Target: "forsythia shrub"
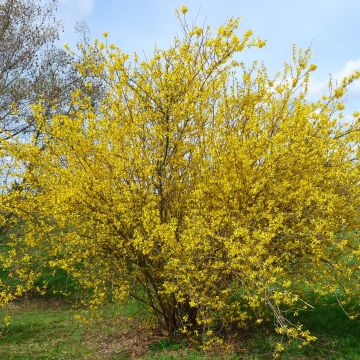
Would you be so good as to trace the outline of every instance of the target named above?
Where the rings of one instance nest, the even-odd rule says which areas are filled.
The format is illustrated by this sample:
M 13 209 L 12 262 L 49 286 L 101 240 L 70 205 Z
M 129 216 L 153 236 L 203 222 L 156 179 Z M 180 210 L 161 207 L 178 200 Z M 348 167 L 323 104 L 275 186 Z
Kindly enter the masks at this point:
M 359 71 L 344 79 L 341 84 L 330 83 L 328 93 L 314 103 L 307 99 L 310 74 L 317 67 L 309 63 L 309 51 L 294 50 L 292 64 L 286 64 L 282 72 L 271 77 L 264 66 L 255 63 L 248 67 L 240 60 L 242 51 L 250 47 L 264 47 L 264 41 L 252 37 L 251 30 L 237 36 L 239 20 L 231 19 L 213 35 L 209 28 L 189 27 L 183 9 L 178 13 L 184 32 L 168 50 L 155 49 L 152 59 L 140 61 L 135 53 L 133 59 L 105 39 L 90 46 L 85 62 L 77 65 L 82 74 L 107 78 L 108 91 L 100 107 L 79 90 L 73 94 L 72 110 L 68 114 L 49 116 L 45 114 L 41 103 L 32 106 L 40 131 L 30 142 L 20 138 L 1 142 L 2 156 L 12 160 L 11 175 L 19 185 L 2 193 L 1 220 L 10 229 L 9 252 L 1 260 L 17 283 L 10 288 L 3 282 L 1 300 L 4 304 L 27 291 L 44 268 L 63 269 L 73 276 L 87 291 L 89 304 L 95 306 L 109 300 L 121 301 L 130 296 L 146 303 L 154 312 L 163 328 L 170 332 L 181 331 L 204 342 L 220 342 L 227 330 L 273 318 L 278 333 L 307 342 L 315 339 L 292 319 L 292 314 L 309 306 L 307 295 L 311 288 L 323 295 L 335 294 L 342 299 L 358 299 L 360 179 L 359 168 L 359 113 L 350 124 L 343 123 L 342 100 L 349 84 L 360 77 Z

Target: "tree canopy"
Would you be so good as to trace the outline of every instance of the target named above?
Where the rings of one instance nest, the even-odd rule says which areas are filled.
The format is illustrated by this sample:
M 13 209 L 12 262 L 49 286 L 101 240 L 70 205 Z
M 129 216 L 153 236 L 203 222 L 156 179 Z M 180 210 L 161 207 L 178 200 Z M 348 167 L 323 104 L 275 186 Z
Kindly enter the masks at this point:
M 88 291 L 84 293 L 89 304 L 95 306 L 109 300 L 122 301 L 130 296 L 147 304 L 154 312 L 161 326 L 171 333 L 179 331 L 206 343 L 221 342 L 227 330 L 273 319 L 278 333 L 303 340 L 304 344 L 315 339 L 293 319 L 297 312 L 310 306 L 307 296 L 311 290 L 322 295 L 335 294 L 340 302 L 358 298 L 360 197 L 359 166 L 359 113 L 350 124 L 344 122 L 342 100 L 348 85 L 360 77 L 359 71 L 346 78 L 339 84 L 329 84 L 329 92 L 316 102 L 307 99 L 310 75 L 317 67 L 310 63 L 310 51 L 294 49 L 292 61 L 277 74 L 270 76 L 265 66 L 254 63 L 248 66 L 241 61 L 242 52 L 251 47 L 264 47 L 264 41 L 253 37 L 251 30 L 238 35 L 239 20 L 231 19 L 213 33 L 209 27 L 188 26 L 185 7 L 178 13 L 183 32 L 167 50 L 155 49 L 151 59 L 142 60 L 135 54 L 132 58 L 108 41 L 108 35 L 84 49 L 84 61 L 76 65 L 80 74 L 106 79 L 106 93 L 96 105 L 91 96 L 80 89 L 73 92 L 70 111 L 47 116 L 41 101 L 31 107 L 41 134 L 40 139 L 25 142 L 17 136 L 1 143 L 2 155 L 14 157 L 17 165 L 11 175 L 22 180 L 18 189 L 3 192 L 1 210 L 14 216 L 1 218 L 11 229 L 8 257 L 3 257 L 3 264 L 19 282 L 11 288 L 3 283 L 2 302 L 10 301 L 33 287 L 34 281 L 44 269 L 65 269 Z

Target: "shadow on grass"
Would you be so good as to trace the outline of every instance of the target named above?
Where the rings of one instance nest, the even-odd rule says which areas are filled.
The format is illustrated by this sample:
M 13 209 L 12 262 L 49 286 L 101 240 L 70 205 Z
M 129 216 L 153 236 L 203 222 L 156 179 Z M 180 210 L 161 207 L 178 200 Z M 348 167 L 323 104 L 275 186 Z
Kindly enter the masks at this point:
M 303 348 L 299 348 L 300 342 L 294 342 L 288 345 L 280 358 L 286 360 L 298 359 L 321 360 L 325 359 L 330 360 L 360 360 L 360 320 L 350 320 L 344 313 L 338 305 L 322 305 L 317 307 L 313 310 L 302 314 L 297 320 L 314 335 L 319 339 L 316 342 Z M 242 352 L 230 354 L 207 354 L 196 351 L 192 351 L 166 340 L 150 346 L 150 352 L 143 358 L 153 360 L 157 359 L 161 360 L 170 359 L 202 359 L 261 360 L 272 359 L 274 346 L 281 339 L 268 327 L 265 326 L 244 335 L 244 339 L 241 343 Z
M 299 319 L 302 324 L 304 324 L 304 328 L 309 329 L 311 333 L 315 335 L 318 339 L 314 344 L 296 352 L 300 355 L 306 356 L 312 359 L 332 359 L 336 360 L 345 359 L 360 359 L 360 319 L 352 320 L 346 315 L 338 305 L 322 305 L 302 315 Z M 293 352 L 295 352 L 295 343 L 292 347 Z
M 7 329 L 2 338 L 0 338 L 0 344 L 13 343 L 21 343 L 28 340 L 35 341 L 42 341 L 53 338 L 63 331 L 65 335 L 70 329 L 73 331 L 79 327 L 74 324 L 70 324 L 70 319 L 64 319 L 61 315 L 55 316 L 48 312 L 45 314 L 41 314 L 31 313 L 25 316 L 20 319 L 15 315 L 12 321 L 12 325 Z

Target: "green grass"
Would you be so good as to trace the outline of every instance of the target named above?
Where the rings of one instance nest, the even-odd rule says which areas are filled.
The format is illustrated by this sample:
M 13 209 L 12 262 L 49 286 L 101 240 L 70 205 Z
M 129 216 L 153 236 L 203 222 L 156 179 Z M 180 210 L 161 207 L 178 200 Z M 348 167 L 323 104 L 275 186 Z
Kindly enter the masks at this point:
M 68 305 L 53 301 L 37 301 L 33 300 L 29 303 L 15 305 L 6 311 L 11 317 L 11 325 L 4 331 L 0 341 L 0 360 L 15 360 L 49 359 L 53 360 L 104 359 L 111 359 L 110 355 L 121 352 L 117 345 L 117 340 L 120 336 L 120 332 L 125 334 L 132 331 L 131 320 L 136 319 L 136 315 L 142 310 L 134 303 L 122 308 L 115 306 L 109 306 L 103 311 L 101 320 L 96 320 L 96 314 L 90 313 L 84 310 L 74 310 Z M 77 314 L 88 320 L 86 322 L 74 319 Z
M 42 308 L 39 306 L 30 306 L 25 308 L 21 307 L 12 309 L 9 312 L 12 317 L 11 324 L 5 332 L 0 340 L 0 359 L 16 360 L 45 359 L 81 359 L 88 354 L 91 354 L 91 348 L 82 344 L 81 338 L 84 332 L 84 326 L 74 321 L 72 312 L 64 308 Z
M 263 328 L 239 340 L 239 353 L 226 354 L 206 353 L 193 349 L 185 343 L 168 339 L 152 330 L 146 312 L 139 304 L 132 302 L 125 306 L 108 305 L 102 312 L 102 317 L 93 319 L 85 323 L 74 319 L 76 313 L 90 320 L 90 314 L 84 310 L 72 310 L 70 306 L 60 302 L 50 301 L 33 301 L 29 303 L 13 305 L 7 312 L 13 317 L 11 324 L 0 339 L 0 360 L 7 360 L 67 360 L 99 359 L 106 360 L 142 359 L 151 360 L 180 359 L 196 360 L 203 359 L 271 359 L 272 349 L 277 339 L 269 329 Z M 360 320 L 350 321 L 338 306 L 329 305 L 321 307 L 301 316 L 301 320 L 318 338 L 317 343 L 304 349 L 299 349 L 296 344 L 289 345 L 281 359 L 324 359 L 331 360 L 360 359 Z

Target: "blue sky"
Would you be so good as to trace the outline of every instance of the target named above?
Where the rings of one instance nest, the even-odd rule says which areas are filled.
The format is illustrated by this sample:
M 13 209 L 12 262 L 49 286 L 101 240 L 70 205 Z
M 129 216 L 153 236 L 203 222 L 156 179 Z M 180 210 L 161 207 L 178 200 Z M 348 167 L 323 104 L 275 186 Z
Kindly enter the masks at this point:
M 176 1 L 164 0 L 60 0 L 59 15 L 63 20 L 65 29 L 60 42 L 74 44 L 77 39 L 73 29 L 76 22 L 85 21 L 90 28 L 91 36 L 101 38 L 101 34 L 105 31 L 109 32 L 110 41 L 130 53 L 134 52 L 150 54 L 154 46 L 167 47 L 179 29 L 178 22 L 175 15 L 175 9 L 185 4 L 189 9 L 189 18 L 198 16 L 198 22 L 201 26 L 205 21 L 215 28 L 231 16 L 242 17 L 241 30 L 253 29 L 255 35 L 267 40 L 267 46 L 247 55 L 245 59 L 256 58 L 263 61 L 272 71 L 280 70 L 283 63 L 290 60 L 292 44 L 296 43 L 298 47 L 307 47 L 311 45 L 314 63 L 318 65 L 312 84 L 312 92 L 314 96 L 320 94 L 329 78 L 329 72 L 335 78 L 339 78 L 356 69 L 360 70 L 360 0 L 304 0 L 300 1 L 284 0 L 201 0 Z M 360 110 L 360 82 L 352 88 L 348 98 L 348 106 L 353 110 Z

